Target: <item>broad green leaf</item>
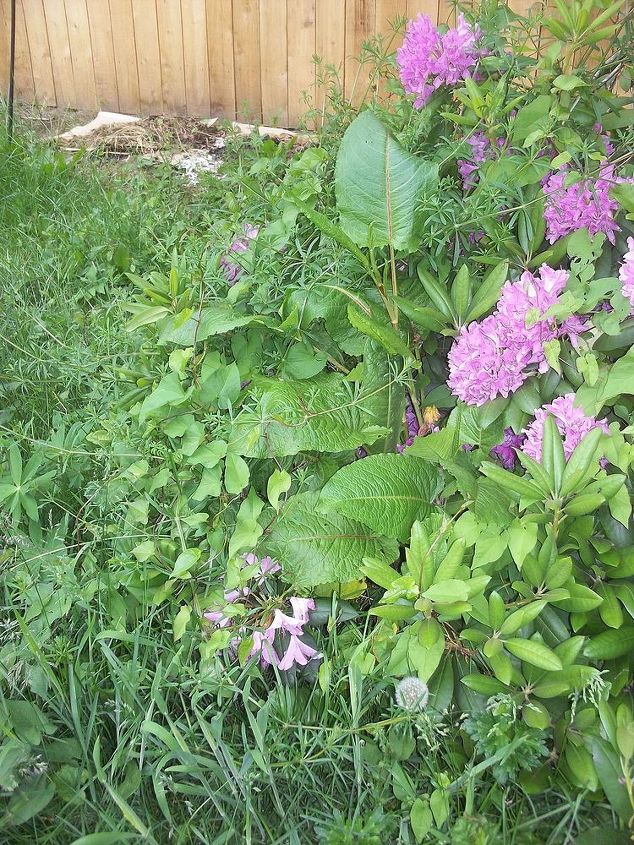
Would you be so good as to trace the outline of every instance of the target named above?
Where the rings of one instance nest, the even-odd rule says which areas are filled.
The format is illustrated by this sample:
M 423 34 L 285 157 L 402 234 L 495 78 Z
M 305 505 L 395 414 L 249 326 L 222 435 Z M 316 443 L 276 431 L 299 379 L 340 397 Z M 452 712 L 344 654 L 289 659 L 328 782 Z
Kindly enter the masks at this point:
M 601 786 L 607 797 L 612 808 L 622 821 L 627 822 L 631 817 L 632 809 L 627 789 L 623 782 L 623 772 L 619 756 L 606 740 L 598 736 L 590 736 L 589 740 L 592 756 Z
M 376 584 L 387 590 L 391 589 L 395 580 L 399 577 L 399 573 L 393 568 L 380 559 L 365 557 L 361 569 L 362 574 Z
M 570 91 L 580 87 L 588 86 L 586 82 L 578 76 L 574 75 L 565 75 L 563 74 L 556 77 L 553 81 L 553 86 L 564 91 Z
M 264 507 L 264 503 L 257 495 L 253 487 L 251 487 L 247 496 L 240 505 L 236 519 L 236 526 L 229 543 L 229 555 L 231 559 L 240 551 L 253 549 L 263 532 L 262 526 L 258 523 L 258 519 Z
M 449 603 L 457 601 L 466 601 L 468 597 L 468 590 L 464 581 L 455 579 L 447 579 L 447 580 L 432 584 L 422 595 L 426 598 L 433 602 L 442 603 Z
M 184 634 L 191 617 L 191 609 L 188 605 L 184 604 L 180 608 L 173 621 L 173 634 L 174 642 L 178 642 Z
M 395 381 L 389 357 L 382 347 L 368 339 L 363 354 L 363 364 L 364 370 L 361 386 L 364 395 L 363 408 L 372 424 L 387 429 L 387 435 L 368 445 L 370 453 L 383 452 L 393 453 L 399 440 L 405 408 L 405 390 L 404 385 Z
M 458 318 L 452 301 L 446 286 L 440 282 L 428 269 L 426 262 L 423 260 L 417 264 L 417 273 L 428 296 L 437 310 L 445 316 L 457 322 Z
M 546 605 L 546 601 L 535 601 L 513 612 L 506 617 L 499 630 L 501 636 L 506 637 L 517 632 L 522 627 L 535 619 L 541 612 Z
M 542 494 L 535 483 L 524 478 L 516 475 L 490 462 L 484 461 L 480 467 L 481 471 L 489 478 L 493 481 L 499 484 L 502 488 L 520 496 L 524 496 L 533 500 L 541 500 Z
M 549 125 L 549 113 L 552 103 L 552 96 L 543 94 L 538 96 L 527 105 L 519 109 L 513 123 L 512 134 L 512 139 L 514 143 L 522 142 L 533 132 L 537 129 L 547 129 Z
M 222 471 L 222 466 L 219 462 L 215 465 L 204 469 L 198 486 L 191 497 L 196 502 L 201 501 L 208 497 L 216 497 L 220 496 L 222 487 L 221 483 Z
M 584 384 L 577 391 L 575 404 L 579 405 L 590 415 L 597 415 L 603 406 L 610 403 L 616 398 L 622 395 L 634 395 L 634 346 L 625 355 L 608 368 L 601 368 L 599 378 L 596 384 L 591 387 Z
M 324 369 L 328 359 L 326 353 L 316 353 L 310 345 L 306 343 L 295 343 L 289 349 L 283 361 L 282 370 L 285 377 L 301 379 L 306 379 L 311 378 L 316 375 Z
M 172 407 L 182 404 L 186 399 L 186 395 L 182 387 L 177 374 L 172 372 L 162 378 L 158 385 L 144 401 L 139 412 L 139 421 L 143 422 L 149 415 L 166 407 Z
M 434 819 L 428 801 L 421 798 L 417 797 L 412 804 L 410 812 L 410 822 L 416 843 L 423 843 L 434 823 Z
M 225 334 L 243 326 L 253 324 L 272 325 L 271 321 L 264 317 L 240 314 L 225 300 L 208 300 L 203 308 L 183 322 L 179 322 L 178 317 L 171 320 L 166 327 L 162 330 L 158 340 L 159 344 L 173 343 L 179 346 L 190 347 L 205 340 L 214 335 Z
M 249 467 L 242 457 L 236 454 L 228 453 L 225 459 L 225 467 L 224 480 L 225 488 L 228 493 L 233 495 L 241 493 L 249 481 Z
M 173 569 L 170 575 L 170 578 L 184 578 L 189 576 L 189 572 L 197 563 L 201 556 L 201 550 L 192 548 L 181 552 L 175 561 Z
M 495 678 L 477 673 L 473 673 L 465 675 L 461 678 L 461 682 L 474 691 L 482 695 L 490 696 L 505 692 L 508 690 L 507 686 Z
M 267 481 L 267 497 L 273 508 L 277 511 L 279 510 L 279 500 L 281 495 L 289 490 L 292 482 L 290 474 L 283 470 L 275 469 Z
M 227 453 L 227 445 L 225 441 L 221 440 L 216 440 L 210 443 L 206 443 L 199 446 L 193 454 L 187 458 L 186 464 L 197 466 L 201 465 L 207 469 L 213 469 Z
M 380 322 L 374 314 L 368 315 L 359 307 L 351 303 L 347 310 L 348 318 L 352 326 L 384 348 L 388 353 L 401 356 L 405 359 L 411 357 L 409 347 L 396 330 L 386 322 Z
M 410 637 L 408 648 L 408 661 L 421 680 L 427 682 L 437 669 L 444 653 L 445 645 L 445 638 L 444 631 L 436 619 L 425 619 L 418 624 L 416 636 Z
M 451 288 L 451 300 L 459 320 L 464 319 L 471 300 L 472 287 L 470 277 L 469 268 L 467 264 L 462 264 L 454 279 Z
M 393 296 L 392 298 L 402 313 L 418 328 L 429 331 L 439 332 L 446 327 L 448 320 L 441 312 L 434 308 L 429 307 L 419 306 L 400 296 Z
M 522 661 L 542 669 L 549 671 L 555 671 L 563 669 L 562 663 L 558 656 L 549 648 L 541 643 L 533 640 L 527 640 L 519 638 L 513 638 L 504 640 L 504 645 L 507 650 Z
M 414 249 L 417 245 L 417 204 L 423 189 L 436 183 L 438 179 L 438 166 L 406 152 L 391 135 L 385 126 L 370 111 L 364 111 L 356 118 L 345 132 L 336 161 L 335 178 L 336 201 L 342 228 L 357 245 L 379 247 L 390 244 L 397 250 Z
M 303 493 L 290 498 L 260 543 L 261 549 L 280 562 L 285 579 L 294 585 L 307 587 L 330 582 L 347 582 L 360 577 L 363 558 L 376 558 L 390 565 L 398 556 L 398 548 L 395 542 L 386 539 L 362 524 L 332 511 L 324 514 L 317 511 L 318 495 L 313 493 Z
M 442 475 L 436 467 L 423 460 L 402 455 L 372 455 L 343 467 L 328 481 L 321 491 L 320 504 L 327 510 L 333 509 L 344 515 L 362 522 L 382 534 L 399 539 L 404 542 L 408 539 L 413 522 L 426 516 L 431 510 L 433 501 L 442 488 Z
M 599 442 L 603 434 L 601 428 L 595 428 L 587 433 L 571 454 L 567 462 L 563 475 L 561 487 L 561 496 L 567 496 L 574 492 L 583 488 L 587 482 L 595 473 L 598 460 L 598 453 Z
M 624 625 L 618 629 L 604 631 L 592 637 L 587 644 L 584 650 L 585 656 L 592 660 L 607 660 L 614 659 L 629 654 L 634 648 L 634 625 Z
M 466 323 L 476 320 L 490 310 L 497 302 L 499 298 L 501 289 L 507 278 L 509 266 L 508 261 L 502 261 L 489 272 L 475 292 L 472 299 L 471 305 L 464 321 Z
M 260 378 L 254 381 L 252 396 L 257 403 L 256 410 L 242 410 L 234 419 L 228 451 L 248 457 L 268 457 L 292 455 L 302 451 L 338 452 L 373 443 L 387 433 L 387 429 L 376 423 L 372 412 L 373 396 L 358 395 L 352 386 L 337 374 L 321 374 L 313 379 L 296 382 L 286 382 L 275 379 Z

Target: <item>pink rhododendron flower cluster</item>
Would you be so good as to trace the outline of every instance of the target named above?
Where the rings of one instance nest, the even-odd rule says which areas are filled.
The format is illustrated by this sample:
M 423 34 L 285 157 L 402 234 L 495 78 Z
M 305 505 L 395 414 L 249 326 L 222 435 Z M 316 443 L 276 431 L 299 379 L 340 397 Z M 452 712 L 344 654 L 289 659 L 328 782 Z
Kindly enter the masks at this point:
M 622 284 L 622 293 L 629 301 L 631 305 L 632 313 L 634 313 L 634 237 L 628 237 L 627 242 L 628 250 L 623 257 L 623 260 L 619 270 L 619 279 Z
M 275 664 L 280 670 L 287 670 L 296 665 L 306 665 L 308 661 L 321 656 L 315 649 L 301 639 L 304 633 L 303 626 L 309 621 L 310 613 L 316 607 L 312 598 L 289 597 L 292 612 L 291 616 L 278 609 L 274 611 L 273 619 L 263 631 L 253 631 L 251 635 L 253 642 L 248 658 L 257 657 L 263 669 Z M 281 569 L 280 565 L 269 557 L 259 559 L 252 553 L 244 556 L 243 566 L 258 566 L 254 578 L 257 586 L 262 586 L 267 576 L 274 574 Z M 231 622 L 231 616 L 221 610 L 209 610 L 202 615 L 217 628 L 227 627 Z M 225 592 L 224 599 L 227 604 L 232 604 L 240 599 L 250 596 L 253 591 L 248 586 Z M 280 659 L 274 645 L 277 632 L 288 635 L 289 639 L 285 652 Z M 230 644 L 230 648 L 234 653 L 242 641 L 241 637 L 235 637 Z
M 416 94 L 414 106 L 421 109 L 434 91 L 444 85 L 454 85 L 461 79 L 467 77 L 481 54 L 475 44 L 481 36 L 480 28 L 472 29 L 461 14 L 458 18 L 457 27 L 449 29 L 445 35 L 441 35 L 428 16 L 419 14 L 416 19 L 409 21 L 402 47 L 397 50 L 397 62 L 400 72 L 400 78 L 406 92 Z
M 246 252 L 249 247 L 250 241 L 256 238 L 259 232 L 259 228 L 248 223 L 243 226 L 244 236 L 233 241 L 230 247 L 230 252 L 239 253 Z M 220 266 L 222 267 L 229 286 L 233 286 L 243 272 L 243 267 L 235 262 L 231 261 L 230 256 L 226 255 L 220 259 Z
M 618 203 L 609 196 L 609 189 L 622 180 L 615 176 L 613 165 L 609 164 L 601 168 L 599 175 L 596 179 L 583 179 L 566 187 L 565 181 L 569 171 L 563 170 L 548 175 L 542 184 L 546 199 L 544 215 L 547 226 L 546 236 L 550 244 L 570 233 L 586 227 L 592 236 L 602 231 L 611 243 L 615 244 L 615 233 L 620 230 L 614 219 L 614 215 L 618 208 Z
M 570 318 L 560 325 L 552 318 L 545 316 L 548 309 L 556 303 L 568 280 L 568 271 L 555 269 L 543 264 L 536 275 L 526 271 L 517 282 L 505 283 L 495 312 L 480 323 L 474 322 L 463 328 L 448 354 L 449 374 L 447 384 L 453 393 L 468 404 L 480 405 L 499 396 L 507 397 L 521 386 L 529 374 L 526 369 L 533 364 L 542 373 L 548 369 L 544 348 L 544 342 L 565 336 L 570 337 L 574 344 L 579 333 L 585 330 L 585 323 L 578 318 Z
M 606 419 L 598 420 L 593 417 L 588 417 L 582 409 L 574 405 L 575 393 L 569 393 L 556 399 L 552 402 L 535 411 L 535 420 L 523 431 L 527 438 L 521 450 L 537 461 L 541 461 L 545 421 L 549 415 L 553 416 L 562 438 L 565 457 L 568 459 L 587 433 L 599 426 L 605 433 L 609 433 Z

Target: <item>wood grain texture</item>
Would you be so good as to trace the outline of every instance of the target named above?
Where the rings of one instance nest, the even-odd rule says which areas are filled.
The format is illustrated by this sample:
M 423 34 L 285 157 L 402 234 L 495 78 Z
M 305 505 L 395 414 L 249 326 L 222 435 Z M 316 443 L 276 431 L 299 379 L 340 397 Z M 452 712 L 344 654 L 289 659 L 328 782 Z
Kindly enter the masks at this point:
M 236 98 L 236 107 L 239 120 L 246 120 L 256 122 L 261 121 L 262 112 L 261 105 L 260 42 L 259 15 L 259 0 L 233 0 L 233 27 L 234 37 L 233 42 Z
M 325 107 L 328 87 L 316 88 L 316 76 L 323 76 L 327 65 L 335 68 L 329 79 L 358 106 L 368 91 L 368 66 L 360 68 L 358 60 L 363 42 L 383 32 L 385 50 L 399 47 L 400 35 L 393 39 L 389 22 L 400 16 L 411 18 L 422 12 L 438 24 L 455 24 L 453 0 L 17 0 L 16 96 L 64 108 L 96 108 L 133 113 L 181 113 L 220 116 L 296 127 L 306 110 L 302 92 L 312 93 L 316 107 Z M 7 79 L 8 19 L 11 0 L 0 0 L 0 86 L 6 91 Z M 510 0 L 511 8 L 523 15 L 553 0 Z M 528 53 L 545 49 L 539 37 L 525 46 Z M 321 56 L 321 68 L 316 74 L 313 55 Z
M 115 65 L 118 90 L 119 107 L 124 113 L 138 114 L 140 105 L 139 86 L 134 28 L 134 20 L 132 10 L 132 0 L 109 0 L 110 6 Z
M 119 112 L 119 98 L 114 51 L 112 25 L 109 0 L 87 0 L 87 7 L 89 23 L 96 96 L 100 110 Z
M 206 0 L 181 0 L 182 20 L 182 34 L 184 61 L 184 71 L 187 111 L 189 115 L 210 117 L 210 100 L 207 31 Z
M 236 99 L 233 43 L 234 39 L 232 0 L 206 0 L 207 40 L 210 101 L 210 115 L 236 119 Z
M 307 110 L 315 102 L 315 67 L 311 59 L 316 51 L 316 11 L 315 0 L 293 0 L 288 5 L 287 23 L 288 41 L 288 122 L 291 127 L 299 126 Z
M 359 59 L 364 41 L 375 35 L 376 7 L 376 0 L 346 0 L 346 38 L 345 51 L 346 55 L 345 76 L 345 93 L 355 106 L 359 106 L 364 98 L 367 87 L 367 72 L 368 68 L 361 65 Z
M 168 111 L 176 114 L 185 112 L 187 103 L 185 82 L 182 16 L 180 0 L 156 0 L 161 63 L 162 91 L 164 107 Z
M 46 20 L 43 4 L 43 0 L 19 0 L 22 6 L 28 41 L 34 85 L 34 94 L 39 102 L 47 106 L 56 106 L 56 96 Z M 6 54 L 0 46 L 0 56 L 8 55 L 8 43 Z M 4 15 L 0 15 L 0 26 L 4 19 Z M 7 63 L 2 61 L 0 64 L 4 67 Z M 0 44 L 5 43 L 0 40 Z M 4 91 L 4 81 L 2 87 Z
M 264 125 L 288 126 L 288 48 L 287 25 L 287 0 L 260 0 L 261 85 L 262 117 Z
M 5 16 L 6 12 L 5 5 L 0 1 L 0 56 L 4 60 L 0 60 L 0 96 L 5 97 L 8 86 L 8 75 L 9 37 L 8 24 Z
M 320 109 L 324 108 L 328 93 L 328 85 L 333 84 L 343 90 L 345 85 L 345 42 L 346 0 L 318 0 L 316 7 L 316 53 L 320 60 L 318 76 L 329 77 L 330 81 L 327 85 L 319 87 L 317 91 L 317 102 Z M 331 67 L 332 71 L 327 70 Z
M 75 85 L 76 104 L 81 108 L 88 109 L 94 109 L 97 105 L 97 99 L 89 21 L 86 0 L 74 0 L 66 3 L 66 17 Z
M 46 0 L 44 6 L 56 95 L 57 106 L 63 108 L 74 107 L 77 101 L 74 80 L 74 73 L 64 0 Z
M 163 100 L 161 61 L 156 0 L 134 0 L 132 7 L 137 60 L 140 110 L 142 115 L 162 113 L 164 107 Z

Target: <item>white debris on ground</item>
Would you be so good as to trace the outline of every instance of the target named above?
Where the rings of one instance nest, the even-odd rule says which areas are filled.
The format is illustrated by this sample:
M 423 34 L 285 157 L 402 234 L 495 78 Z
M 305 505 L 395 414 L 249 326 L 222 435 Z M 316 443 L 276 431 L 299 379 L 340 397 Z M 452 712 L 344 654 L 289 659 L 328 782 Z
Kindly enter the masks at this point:
M 139 122 L 141 118 L 137 116 L 100 111 L 93 120 L 84 125 L 76 126 L 66 132 L 56 136 L 58 140 L 69 142 L 76 138 L 87 137 L 91 135 L 98 130 L 107 127 Z
M 190 185 L 196 185 L 199 181 L 199 173 L 204 172 L 217 173 L 222 161 L 221 157 L 208 152 L 196 151 L 191 152 L 179 153 L 174 155 L 170 160 L 171 165 L 185 171 L 185 175 Z

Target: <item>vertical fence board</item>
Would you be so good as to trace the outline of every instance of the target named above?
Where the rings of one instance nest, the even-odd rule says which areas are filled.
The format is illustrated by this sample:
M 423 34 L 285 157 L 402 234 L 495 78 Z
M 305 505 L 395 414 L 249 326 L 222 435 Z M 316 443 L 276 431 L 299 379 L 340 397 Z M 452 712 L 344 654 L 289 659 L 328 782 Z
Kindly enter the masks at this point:
M 261 120 L 260 42 L 259 33 L 259 0 L 233 0 L 233 24 L 234 38 L 233 43 L 236 93 L 236 106 L 239 120 L 246 118 L 257 122 Z
M 100 109 L 118 112 L 120 108 L 116 69 L 111 16 L 109 0 L 88 0 L 87 5 L 93 61 L 93 68 L 97 101 Z
M 298 126 L 308 107 L 303 95 L 308 94 L 311 105 L 315 103 L 315 67 L 311 59 L 316 51 L 316 25 L 315 0 L 292 0 L 292 7 L 289 3 L 287 19 L 288 45 L 288 118 L 290 126 Z
M 376 16 L 375 27 L 377 34 L 383 34 L 382 48 L 385 53 L 393 53 L 402 45 L 404 27 L 400 27 L 397 32 L 395 28 L 398 22 L 407 17 L 407 0 L 376 0 Z M 387 95 L 387 84 L 389 76 L 389 71 L 387 76 L 383 75 L 378 81 L 378 87 L 382 96 Z
M 206 7 L 205 0 L 181 0 L 182 16 L 182 32 L 187 113 L 191 115 L 208 117 L 210 113 L 210 102 Z
M 163 111 L 163 102 L 161 64 L 156 0 L 134 0 L 132 7 L 137 60 L 140 110 L 142 114 L 156 114 Z
M 451 27 L 455 25 L 456 17 L 455 7 L 450 0 L 438 0 L 437 6 L 429 0 L 423 0 L 415 5 L 422 6 L 428 5 L 432 7 L 435 11 L 438 24 L 446 24 Z M 425 14 L 429 14 L 433 21 L 434 16 L 431 11 L 427 11 L 423 8 L 418 9 Z
M 157 0 L 158 26 L 160 49 L 163 102 L 167 110 L 174 113 L 182 113 L 186 111 L 186 98 L 184 64 L 182 18 L 180 0 Z
M 346 7 L 346 55 L 345 88 L 346 95 L 355 105 L 359 105 L 364 96 L 367 85 L 366 69 L 358 62 L 363 43 L 375 34 L 376 0 L 347 0 Z
M 116 76 L 119 96 L 119 107 L 125 112 L 135 114 L 139 112 L 139 86 L 136 55 L 136 47 L 131 0 L 110 0 L 110 5 Z
M 318 0 L 316 11 L 316 54 L 322 60 L 317 74 L 325 77 L 328 73 L 327 69 L 330 65 L 336 73 L 335 78 L 329 77 L 330 81 L 343 91 L 345 83 L 345 40 L 346 0 Z M 328 92 L 328 87 L 323 87 L 318 90 L 318 106 L 323 109 Z
M 97 100 L 89 22 L 86 4 L 86 0 L 71 0 L 66 2 L 66 9 L 67 23 L 75 84 L 75 105 L 81 108 L 96 108 Z
M 207 37 L 210 101 L 210 115 L 236 119 L 236 102 L 233 45 L 234 38 L 232 0 L 206 0 Z
M 47 0 L 44 5 L 56 95 L 57 106 L 62 108 L 73 107 L 76 102 L 76 98 L 72 60 L 64 0 Z
M 0 1 L 0 101 L 3 101 L 7 93 L 8 83 L 9 34 L 7 21 L 6 21 L 4 4 Z
M 288 126 L 288 48 L 287 25 L 287 0 L 260 0 L 261 83 L 262 119 L 266 125 Z
M 55 88 L 46 21 L 42 0 L 21 0 L 25 21 L 32 67 L 34 86 L 34 93 L 38 101 L 45 105 L 54 107 L 56 103 Z M 0 46 L 0 56 L 8 56 L 8 48 L 6 54 Z M 6 63 L 1 61 L 3 71 Z
M 16 87 L 18 84 L 18 80 L 23 80 L 22 88 L 25 92 L 26 97 L 29 101 L 33 102 L 35 98 L 35 85 L 28 36 L 26 26 L 24 10 L 21 0 L 17 0 L 16 5 L 16 39 L 15 62 L 15 69 Z
M 408 19 L 416 18 L 419 13 L 425 15 L 429 16 L 434 24 L 439 24 L 446 23 L 449 15 L 452 9 L 451 0 L 407 0 L 405 13 Z

